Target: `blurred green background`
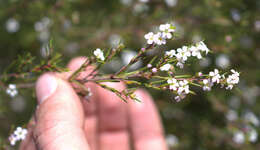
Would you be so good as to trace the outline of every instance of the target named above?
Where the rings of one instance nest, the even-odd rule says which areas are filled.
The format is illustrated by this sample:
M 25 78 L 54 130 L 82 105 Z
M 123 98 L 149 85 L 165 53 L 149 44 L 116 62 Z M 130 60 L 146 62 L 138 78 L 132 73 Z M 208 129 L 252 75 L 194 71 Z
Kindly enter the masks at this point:
M 63 66 L 73 57 L 90 55 L 97 48 L 107 49 L 115 46 L 120 42 L 124 43 L 127 49 L 123 54 L 105 68 L 108 71 L 115 71 L 140 49 L 146 42 L 143 37 L 147 32 L 152 31 L 162 23 L 171 22 L 177 27 L 178 36 L 175 40 L 168 42 L 167 46 L 160 47 L 161 51 L 173 49 L 199 41 L 203 40 L 214 53 L 209 55 L 205 59 L 196 61 L 184 69 L 187 73 L 207 72 L 216 68 L 223 70 L 229 70 L 233 68 L 241 72 L 241 80 L 237 88 L 230 91 L 215 87 L 212 92 L 204 92 L 200 89 L 194 89 L 198 95 L 188 97 L 180 103 L 174 102 L 173 96 L 166 92 L 151 91 L 160 111 L 165 129 L 166 139 L 171 149 L 180 150 L 231 150 L 235 149 L 244 150 L 251 150 L 260 149 L 260 141 L 258 137 L 259 130 L 260 98 L 260 0 L 254 0 L 124 0 L 48 0 L 44 1 L 36 0 L 0 0 L 0 74 L 19 54 L 32 53 L 39 61 L 47 56 L 44 49 L 52 37 L 55 47 L 55 51 L 63 54 Z M 36 106 L 33 90 L 23 89 L 18 89 L 20 94 L 13 99 L 3 91 L 0 92 L 0 141 L 6 140 L 12 125 L 17 126 L 27 123 Z M 150 53 L 149 55 L 157 55 L 158 50 Z

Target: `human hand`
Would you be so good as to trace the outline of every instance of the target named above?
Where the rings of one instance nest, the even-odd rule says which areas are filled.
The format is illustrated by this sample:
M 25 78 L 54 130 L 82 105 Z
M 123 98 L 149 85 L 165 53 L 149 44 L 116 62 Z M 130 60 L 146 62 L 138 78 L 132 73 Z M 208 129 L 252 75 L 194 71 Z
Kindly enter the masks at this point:
M 64 149 L 73 150 L 129 150 L 133 148 L 136 150 L 165 150 L 167 149 L 159 116 L 152 99 L 147 92 L 143 90 L 139 90 L 135 93 L 142 101 L 141 103 L 132 101 L 125 103 L 120 100 L 115 94 L 93 84 L 94 83 L 87 83 L 85 87 L 90 87 L 93 94 L 89 101 L 80 98 L 76 93 L 70 84 L 66 81 L 69 73 L 58 74 L 48 73 L 41 76 L 38 80 L 36 85 L 36 89 L 38 105 L 35 115 L 28 127 L 29 133 L 28 133 L 25 141 L 20 145 L 20 150 L 66 150 Z M 72 71 L 77 69 L 84 61 L 84 58 L 76 58 L 70 62 L 68 66 Z M 120 90 L 124 89 L 124 83 L 107 83 L 108 85 Z M 80 76 L 83 77 L 89 73 L 88 69 Z

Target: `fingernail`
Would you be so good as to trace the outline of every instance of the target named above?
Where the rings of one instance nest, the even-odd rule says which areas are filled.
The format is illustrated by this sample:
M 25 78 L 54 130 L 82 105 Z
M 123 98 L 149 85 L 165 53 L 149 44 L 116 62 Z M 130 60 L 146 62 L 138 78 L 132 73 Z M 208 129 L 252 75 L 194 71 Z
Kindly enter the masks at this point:
M 36 84 L 36 94 L 37 96 L 38 104 L 40 104 L 50 97 L 56 90 L 58 85 L 55 76 L 54 76 L 50 74 L 45 74 L 41 76 L 38 80 Z

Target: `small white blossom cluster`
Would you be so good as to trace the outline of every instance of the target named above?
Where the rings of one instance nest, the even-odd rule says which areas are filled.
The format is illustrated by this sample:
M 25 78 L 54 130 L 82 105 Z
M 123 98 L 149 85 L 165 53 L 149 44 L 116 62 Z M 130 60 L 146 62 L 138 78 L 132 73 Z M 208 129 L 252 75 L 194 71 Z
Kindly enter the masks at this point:
M 149 2 L 149 0 L 138 0 L 141 2 L 145 3 Z
M 233 131 L 233 139 L 232 137 L 233 142 L 237 143 L 238 144 L 242 144 L 246 142 L 247 141 L 254 143 L 258 140 L 258 133 L 256 129 L 259 128 L 260 124 L 260 122 L 258 118 L 254 113 L 250 111 L 246 111 L 243 115 L 244 116 L 239 116 L 237 110 L 229 110 L 226 115 L 227 120 L 232 122 L 232 123 L 236 121 L 242 121 L 243 123 L 244 124 L 239 126 L 243 126 L 243 129 L 238 128 L 237 127 L 235 131 L 233 127 L 231 130 L 232 133 Z
M 172 65 L 167 63 L 168 64 L 166 64 L 161 67 L 160 68 L 161 71 L 169 71 L 172 67 Z
M 203 86 L 204 84 L 203 89 L 205 91 L 210 91 L 212 86 L 215 84 L 213 83 L 219 83 L 221 78 L 221 77 L 219 73 L 218 69 L 214 69 L 214 71 L 209 72 L 209 77 L 208 79 L 204 79 L 203 82 Z
M 36 22 L 35 21 L 34 28 L 36 32 L 37 30 L 38 36 L 38 40 L 43 43 L 45 43 L 49 40 L 50 36 L 50 28 L 52 24 L 52 20 L 51 19 L 47 17 L 43 17 L 42 19 Z
M 214 71 L 209 72 L 209 75 L 211 78 L 212 83 L 216 83 L 214 82 L 219 83 L 221 78 L 221 77 L 219 73 L 218 69 L 214 69 Z
M 95 55 L 97 59 L 104 61 L 105 59 L 103 51 L 99 48 L 98 48 L 94 51 L 94 55 Z
M 212 86 L 214 85 L 213 82 L 212 83 L 210 79 L 204 79 L 203 82 L 204 85 L 203 88 L 204 91 L 210 91 Z
M 210 91 L 212 86 L 215 84 L 213 83 L 219 84 L 219 82 L 222 86 L 227 85 L 226 89 L 229 90 L 231 90 L 232 89 L 234 85 L 239 83 L 239 73 L 237 72 L 233 69 L 231 69 L 231 72 L 234 74 L 229 75 L 227 79 L 226 79 L 224 74 L 222 75 L 219 74 L 219 70 L 218 69 L 214 69 L 214 71 L 209 72 L 209 78 L 205 79 L 203 79 L 203 90 L 206 91 Z
M 228 78 L 226 80 L 228 87 L 227 85 L 226 89 L 230 89 L 231 90 L 232 89 L 234 85 L 239 83 L 239 73 L 232 69 L 231 71 L 233 74 L 228 76 Z
M 206 52 L 204 53 L 208 54 L 209 50 L 205 43 L 202 41 L 201 41 L 196 44 L 192 46 L 188 47 L 189 46 L 183 46 L 182 48 L 178 48 L 175 52 L 175 50 L 171 50 L 166 52 L 165 55 L 171 58 L 174 57 L 176 57 L 178 61 L 178 63 L 176 65 L 181 68 L 185 67 L 184 66 L 184 64 L 187 60 L 189 56 L 190 57 L 193 56 L 199 58 L 197 59 L 202 59 L 202 55 L 201 52 Z
M 161 24 L 159 28 L 160 32 L 157 32 L 156 34 L 152 32 L 147 33 L 144 37 L 147 41 L 147 45 L 148 44 L 165 45 L 167 39 L 171 39 L 173 36 L 174 31 L 175 33 L 175 27 L 171 24 L 167 23 L 165 24 Z
M 15 84 L 9 84 L 8 88 L 6 89 L 6 93 L 12 97 L 15 97 L 18 93 L 18 92 L 17 88 Z
M 240 144 L 246 143 L 245 142 L 246 140 L 252 143 L 255 143 L 258 139 L 258 132 L 256 131 L 257 130 L 249 126 L 248 126 L 244 129 L 246 129 L 246 132 L 238 130 L 239 131 L 236 131 L 233 135 L 233 139 L 232 139 L 235 143 Z
M 259 127 L 260 125 L 260 121 L 258 117 L 256 116 L 257 115 L 250 111 L 248 112 L 246 112 L 243 117 L 244 121 L 257 127 Z
M 18 140 L 19 141 L 20 141 L 25 139 L 28 132 L 27 129 L 23 129 L 22 127 L 17 127 L 13 134 L 12 133 L 9 137 L 9 141 L 12 146 L 14 146 Z
M 173 78 L 171 78 L 167 80 L 167 82 L 169 85 L 169 89 L 173 91 L 176 91 L 178 95 L 178 96 L 175 97 L 175 100 L 178 102 L 182 100 L 182 99 L 186 97 L 186 95 L 190 93 L 188 81 L 186 80 L 177 81 L 177 79 Z
M 206 44 L 202 41 L 198 42 L 188 46 L 183 46 L 175 50 L 173 49 L 165 52 L 165 54 L 159 59 L 159 63 L 153 66 L 153 61 L 157 59 L 155 56 L 152 61 L 143 69 L 150 71 L 149 73 L 145 72 L 138 72 L 138 76 L 135 71 L 130 74 L 133 76 L 144 77 L 150 79 L 151 78 L 163 79 L 162 82 L 168 81 L 166 85 L 172 91 L 178 95 L 174 98 L 178 102 L 185 98 L 187 94 L 194 92 L 189 90 L 189 85 L 197 86 L 201 87 L 202 85 L 204 91 L 210 91 L 214 84 L 221 84 L 222 87 L 226 86 L 226 89 L 232 89 L 235 84 L 238 84 L 239 80 L 239 73 L 232 69 L 231 72 L 233 73 L 226 78 L 225 74 L 221 75 L 219 74 L 219 70 L 215 69 L 208 74 L 204 76 L 201 71 L 195 76 L 192 77 L 188 75 L 170 77 L 175 74 L 175 66 L 183 68 L 186 61 L 190 58 L 202 59 L 202 55 L 207 55 L 210 51 Z M 112 77 L 124 73 L 128 69 L 134 66 L 136 62 L 141 62 L 142 54 L 152 49 L 156 46 L 162 45 L 166 44 L 166 41 L 173 38 L 175 33 L 175 27 L 169 23 L 159 25 L 159 29 L 158 33 L 150 32 L 143 36 L 147 41 L 147 47 L 141 49 L 140 53 L 133 53 L 123 52 L 122 57 L 124 67 L 121 68 L 116 74 L 111 76 Z M 96 61 L 102 61 L 102 65 L 106 59 L 110 59 L 115 55 L 104 56 L 104 52 L 99 48 L 93 51 Z M 161 77 L 158 71 L 163 71 L 167 72 L 170 78 L 166 77 Z M 156 89 L 158 89 L 157 84 L 161 83 L 161 81 L 152 83 L 145 87 L 151 87 L 156 86 Z M 84 98 L 88 99 L 92 94 L 89 89 L 89 94 Z M 129 74 L 125 75 L 128 76 Z
M 240 144 L 244 143 L 245 139 L 245 136 L 243 132 L 242 131 L 238 131 L 234 133 L 233 138 L 234 139 L 232 139 L 235 143 Z
M 18 22 L 19 21 L 14 18 L 11 18 L 7 20 L 6 23 L 6 29 L 9 33 L 13 33 L 17 32 L 20 28 L 20 23 Z
M 179 145 L 179 141 L 178 137 L 172 134 L 170 134 L 166 136 L 166 142 L 169 147 L 174 148 L 172 147 L 177 147 Z
M 258 139 L 258 132 L 253 128 L 251 128 L 248 133 L 248 140 L 253 143 L 257 141 Z

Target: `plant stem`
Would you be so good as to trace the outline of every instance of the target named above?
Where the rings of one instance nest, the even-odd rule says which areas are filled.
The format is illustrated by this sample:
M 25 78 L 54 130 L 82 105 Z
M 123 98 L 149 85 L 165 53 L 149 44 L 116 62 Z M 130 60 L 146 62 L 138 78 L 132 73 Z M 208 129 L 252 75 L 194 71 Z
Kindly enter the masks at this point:
M 91 63 L 89 62 L 91 61 L 87 60 L 81 65 L 82 66 L 78 69 L 69 77 L 69 81 L 72 82 L 78 75 L 80 73 Z
M 147 52 L 147 50 L 152 49 L 150 48 L 154 47 L 153 43 L 152 45 L 148 45 L 145 49 L 146 50 L 139 50 L 139 52 L 135 57 L 131 59 L 129 63 L 121 68 L 118 72 L 114 74 L 116 76 L 120 74 L 129 68 L 132 64 L 136 63 L 145 52 Z

